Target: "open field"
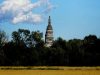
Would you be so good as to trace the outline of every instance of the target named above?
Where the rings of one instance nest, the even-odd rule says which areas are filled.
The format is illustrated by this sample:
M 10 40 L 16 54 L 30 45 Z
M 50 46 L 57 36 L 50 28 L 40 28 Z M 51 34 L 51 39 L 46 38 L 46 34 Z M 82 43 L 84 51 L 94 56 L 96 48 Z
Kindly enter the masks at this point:
M 0 75 L 100 75 L 100 70 L 0 70 Z
M 23 66 L 5 66 L 7 67 L 3 66 L 0 66 L 0 70 L 100 70 L 100 66 L 92 67 L 84 67 L 86 66 L 80 67 L 75 67 L 61 66 L 25 66 L 27 67 Z
M 60 69 L 59 70 L 47 70 L 46 68 L 45 70 L 32 70 L 31 68 L 30 70 L 18 70 L 18 69 L 17 70 L 0 70 L 0 75 L 100 75 L 100 67 L 59 67 L 59 68 L 64 68 L 62 70 Z M 34 68 L 45 68 L 45 67 L 34 67 Z M 18 68 L 18 67 L 17 67 Z M 47 67 L 46 67 L 47 68 Z M 56 67 L 55 68 L 56 68 Z M 50 69 L 50 68 L 49 68 Z

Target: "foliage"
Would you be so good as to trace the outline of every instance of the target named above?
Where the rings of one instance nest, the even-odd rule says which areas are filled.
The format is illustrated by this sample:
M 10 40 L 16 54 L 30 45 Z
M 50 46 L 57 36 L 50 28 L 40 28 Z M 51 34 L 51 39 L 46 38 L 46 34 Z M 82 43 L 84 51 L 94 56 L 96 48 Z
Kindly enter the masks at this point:
M 5 32 L 0 30 L 0 47 L 4 45 L 7 41 L 7 37 Z
M 1 39 L 3 38 L 5 39 L 5 35 L 4 31 L 2 34 L 0 32 L 0 35 L 2 35 L 4 36 L 1 38 L 0 39 L 0 44 L 3 43 L 2 46 L 2 52 L 0 50 L 0 54 L 2 53 L 2 55 L 0 55 L 0 64 L 2 66 L 100 66 L 100 38 L 98 38 L 94 35 L 85 36 L 84 39 L 72 39 L 67 41 L 60 37 L 58 39 L 54 40 L 53 45 L 50 47 L 45 47 L 45 42 L 44 44 L 42 33 L 38 31 L 34 31 L 30 32 L 29 30 L 23 29 L 19 29 L 18 31 L 14 31 L 12 34 L 12 40 L 8 42 L 6 42 L 3 40 Z

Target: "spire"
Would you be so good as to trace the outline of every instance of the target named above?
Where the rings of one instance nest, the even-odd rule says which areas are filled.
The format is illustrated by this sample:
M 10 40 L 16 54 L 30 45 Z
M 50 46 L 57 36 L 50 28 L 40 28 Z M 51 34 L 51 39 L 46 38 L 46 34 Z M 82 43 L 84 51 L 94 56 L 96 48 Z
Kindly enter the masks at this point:
M 52 30 L 51 19 L 49 15 L 48 23 L 47 30 Z
M 51 25 L 51 19 L 49 15 L 48 24 L 49 25 Z
M 47 30 L 46 28 L 45 39 L 45 46 L 48 47 L 52 46 L 53 42 L 53 31 L 51 23 L 51 19 L 50 16 L 49 16 Z

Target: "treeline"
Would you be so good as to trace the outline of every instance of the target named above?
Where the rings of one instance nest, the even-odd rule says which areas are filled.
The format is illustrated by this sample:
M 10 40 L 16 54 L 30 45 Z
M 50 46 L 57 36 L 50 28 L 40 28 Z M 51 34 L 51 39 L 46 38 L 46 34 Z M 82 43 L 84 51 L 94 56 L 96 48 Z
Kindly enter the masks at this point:
M 42 33 L 38 31 L 34 31 L 30 32 L 29 30 L 21 29 L 17 30 L 19 31 L 14 31 L 12 34 L 12 40 L 10 41 L 7 40 L 7 37 L 5 32 L 4 31 L 0 31 L 0 66 L 100 66 L 100 38 L 96 38 L 98 37 L 94 35 L 89 35 L 84 37 L 84 39 L 75 39 L 69 40 L 67 41 L 59 37 L 58 39 L 54 40 L 53 46 L 49 48 L 45 47 L 45 44 L 43 39 L 43 35 Z

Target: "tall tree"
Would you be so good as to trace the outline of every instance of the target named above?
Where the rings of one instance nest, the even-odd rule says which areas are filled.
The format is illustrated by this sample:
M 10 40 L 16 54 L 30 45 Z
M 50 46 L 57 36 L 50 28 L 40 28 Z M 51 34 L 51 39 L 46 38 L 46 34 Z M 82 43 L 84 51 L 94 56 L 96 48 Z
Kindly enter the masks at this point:
M 39 31 L 33 31 L 32 33 L 31 31 L 30 37 L 31 43 L 35 46 L 42 43 L 43 45 L 43 39 L 42 41 L 43 35 L 44 34 Z
M 5 32 L 0 30 L 0 46 L 3 46 L 8 40 Z
M 3 47 L 7 42 L 8 40 L 5 32 L 0 30 L 0 65 L 2 66 L 4 64 L 5 60 L 5 56 L 4 52 Z

